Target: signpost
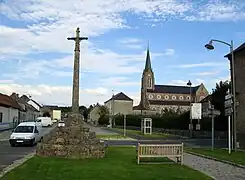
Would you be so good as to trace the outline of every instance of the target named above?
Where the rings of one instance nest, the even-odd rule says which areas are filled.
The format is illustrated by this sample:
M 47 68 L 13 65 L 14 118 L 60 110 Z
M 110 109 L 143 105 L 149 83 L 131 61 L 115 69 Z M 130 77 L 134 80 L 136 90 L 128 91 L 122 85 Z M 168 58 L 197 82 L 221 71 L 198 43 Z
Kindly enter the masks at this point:
M 126 115 L 124 113 L 124 138 L 126 135 Z
M 202 113 L 203 117 L 207 117 L 212 118 L 212 150 L 214 150 L 214 119 L 215 117 L 220 115 L 220 111 L 214 109 L 214 105 L 212 105 L 210 101 L 203 103 L 202 108 L 203 106 L 202 110 Z
M 233 104 L 232 97 L 232 93 L 231 95 L 228 89 L 227 95 L 225 97 L 225 105 L 224 103 L 225 109 L 225 116 L 228 116 L 228 141 L 229 151 L 229 155 L 231 152 L 231 118 L 230 118 L 233 112 L 233 107 L 232 109 Z

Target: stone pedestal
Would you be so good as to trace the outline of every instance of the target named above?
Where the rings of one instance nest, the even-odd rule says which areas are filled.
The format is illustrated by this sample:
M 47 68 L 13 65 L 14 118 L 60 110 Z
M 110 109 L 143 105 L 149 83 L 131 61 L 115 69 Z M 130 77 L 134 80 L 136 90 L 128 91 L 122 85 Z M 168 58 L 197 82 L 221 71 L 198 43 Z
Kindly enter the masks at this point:
M 66 126 L 53 129 L 49 134 L 45 135 L 42 142 L 38 144 L 37 149 L 37 155 L 46 157 L 51 156 L 57 156 L 67 158 L 79 159 L 90 158 L 103 158 L 105 155 L 105 147 L 103 142 L 96 138 L 95 132 L 91 132 L 88 127 L 83 127 L 82 122 L 82 116 L 78 114 L 75 116 L 74 114 L 69 116 L 67 121 L 65 122 Z

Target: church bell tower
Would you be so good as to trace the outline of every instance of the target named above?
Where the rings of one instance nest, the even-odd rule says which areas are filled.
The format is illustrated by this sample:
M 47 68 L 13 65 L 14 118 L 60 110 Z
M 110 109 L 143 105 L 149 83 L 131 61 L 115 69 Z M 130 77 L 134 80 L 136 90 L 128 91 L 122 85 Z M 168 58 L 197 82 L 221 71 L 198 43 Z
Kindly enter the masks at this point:
M 149 42 L 148 44 L 146 58 L 145 67 L 142 74 L 141 83 L 141 100 L 140 104 L 144 107 L 148 109 L 149 109 L 149 103 L 147 95 L 147 90 L 154 90 L 155 84 L 155 80 L 153 71 L 151 65 L 150 53 L 149 46 Z

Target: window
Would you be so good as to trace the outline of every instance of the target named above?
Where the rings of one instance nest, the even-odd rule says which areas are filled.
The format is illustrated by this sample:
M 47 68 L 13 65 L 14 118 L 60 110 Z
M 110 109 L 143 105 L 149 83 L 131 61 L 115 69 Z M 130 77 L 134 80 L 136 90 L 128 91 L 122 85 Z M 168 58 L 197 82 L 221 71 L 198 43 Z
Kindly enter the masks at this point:
M 172 100 L 176 100 L 176 96 L 172 96 Z
M 150 77 L 148 77 L 148 88 L 152 88 L 152 78 Z
M 16 133 L 33 133 L 34 127 L 35 126 L 19 126 L 13 131 Z
M 1 111 L 0 113 L 0 123 L 2 123 L 3 117 L 3 113 Z
M 157 95 L 157 99 L 161 99 L 161 95 Z
M 165 98 L 166 100 L 170 98 L 169 97 L 168 95 L 165 95 Z
M 179 99 L 182 100 L 183 100 L 183 96 L 179 96 Z

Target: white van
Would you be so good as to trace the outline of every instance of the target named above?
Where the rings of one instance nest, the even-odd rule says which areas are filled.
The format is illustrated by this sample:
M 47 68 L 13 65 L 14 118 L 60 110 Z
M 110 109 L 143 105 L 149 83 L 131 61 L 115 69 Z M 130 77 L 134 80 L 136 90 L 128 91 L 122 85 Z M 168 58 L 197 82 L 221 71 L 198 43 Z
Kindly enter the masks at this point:
M 40 125 L 44 127 L 52 126 L 53 124 L 53 122 L 51 118 L 49 117 L 38 117 L 36 121 L 38 124 L 42 124 Z
M 42 129 L 42 127 L 37 124 L 35 123 L 37 122 L 22 122 L 14 129 L 10 137 L 9 141 L 11 146 L 13 147 L 17 145 L 29 145 L 33 146 L 34 145 L 38 142 L 42 140 L 43 136 Z

